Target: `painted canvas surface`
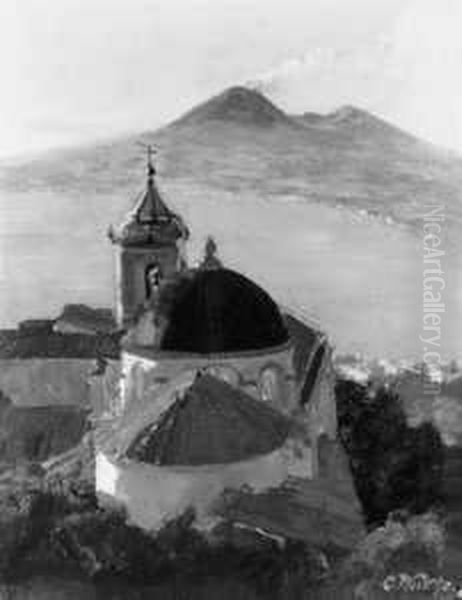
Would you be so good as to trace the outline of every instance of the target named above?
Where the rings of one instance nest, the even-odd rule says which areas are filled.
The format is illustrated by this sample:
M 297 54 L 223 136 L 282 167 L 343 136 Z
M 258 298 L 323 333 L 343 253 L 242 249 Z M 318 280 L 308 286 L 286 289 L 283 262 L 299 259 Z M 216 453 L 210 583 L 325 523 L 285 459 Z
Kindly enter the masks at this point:
M 462 86 L 460 77 L 462 8 L 455 0 L 311 0 L 130 0 L 4 0 L 0 9 L 0 358 L 0 597 L 15 598 L 459 598 L 462 594 Z

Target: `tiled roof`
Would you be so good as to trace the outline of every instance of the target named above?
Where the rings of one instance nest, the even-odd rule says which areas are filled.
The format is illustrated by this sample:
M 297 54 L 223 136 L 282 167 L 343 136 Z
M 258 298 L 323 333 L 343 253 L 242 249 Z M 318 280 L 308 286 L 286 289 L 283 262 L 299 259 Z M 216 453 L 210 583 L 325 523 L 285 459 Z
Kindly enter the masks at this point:
M 285 313 L 284 316 L 285 323 L 293 343 L 294 351 L 293 358 L 294 368 L 298 379 L 300 380 L 305 376 L 307 367 L 310 360 L 319 344 L 319 340 L 321 336 L 320 332 L 310 327 L 290 313 Z
M 78 333 L 66 334 L 55 332 L 40 331 L 0 330 L 0 359 L 59 358 L 86 358 L 91 359 L 103 356 L 115 359 L 119 357 L 119 350 L 120 334 L 99 334 L 95 335 Z
M 209 375 L 204 375 L 198 378 L 189 389 L 169 407 L 157 423 L 144 428 L 129 446 L 126 456 L 143 462 L 159 465 L 201 465 L 236 462 L 272 452 L 283 444 L 289 432 L 291 424 L 288 418 L 262 402 L 252 398 L 242 391 Z
M 115 319 L 111 310 L 106 308 L 95 308 L 89 307 L 83 304 L 66 304 L 62 312 L 56 320 L 54 327 L 55 331 L 60 331 L 60 328 L 73 327 L 77 332 L 84 333 L 111 333 L 116 331 L 117 327 Z
M 134 209 L 120 227 L 110 230 L 109 236 L 112 241 L 127 246 L 161 244 L 169 244 L 181 238 L 188 239 L 189 231 L 182 218 L 171 210 L 164 202 L 153 180 L 149 179 L 146 189 L 141 196 Z

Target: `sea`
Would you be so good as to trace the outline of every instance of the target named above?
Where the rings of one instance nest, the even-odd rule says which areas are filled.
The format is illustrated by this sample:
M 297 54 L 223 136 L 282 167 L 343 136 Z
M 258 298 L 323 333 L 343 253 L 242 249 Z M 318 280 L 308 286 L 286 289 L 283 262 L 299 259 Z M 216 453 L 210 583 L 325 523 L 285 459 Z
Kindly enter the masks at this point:
M 346 207 L 327 206 L 300 196 L 264 196 L 258 192 L 232 193 L 186 181 L 164 185 L 167 202 L 184 217 L 192 232 L 189 248 L 190 265 L 200 260 L 206 235 L 212 235 L 217 243 L 219 256 L 227 267 L 240 271 L 268 290 L 280 304 L 301 315 L 328 334 L 337 353 L 357 353 L 374 358 L 421 360 L 426 347 L 423 317 L 423 234 L 418 218 L 413 226 L 392 222 Z M 123 190 L 112 193 L 63 192 L 32 190 L 27 192 L 0 192 L 0 328 L 11 328 L 23 319 L 56 317 L 66 303 L 83 303 L 97 307 L 114 307 L 116 286 L 115 267 L 116 253 L 107 236 L 108 226 L 118 224 L 133 204 L 133 197 Z M 462 245 L 449 223 L 443 224 L 442 259 L 444 286 L 440 344 L 435 348 L 444 360 L 462 357 Z

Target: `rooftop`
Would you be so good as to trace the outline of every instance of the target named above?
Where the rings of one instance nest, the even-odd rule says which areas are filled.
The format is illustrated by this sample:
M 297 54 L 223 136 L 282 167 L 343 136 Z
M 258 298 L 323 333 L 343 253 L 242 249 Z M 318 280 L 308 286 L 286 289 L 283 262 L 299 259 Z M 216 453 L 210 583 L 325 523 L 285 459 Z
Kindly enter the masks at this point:
M 168 408 L 159 421 L 144 428 L 129 446 L 127 456 L 138 461 L 158 465 L 192 465 L 222 464 L 246 460 L 252 457 L 269 453 L 282 446 L 289 433 L 291 424 L 288 418 L 262 402 L 254 399 L 241 390 L 235 388 L 225 382 L 208 375 L 202 375 L 196 379 L 192 386 Z
M 128 246 L 149 245 L 155 244 L 166 245 L 175 242 L 181 238 L 187 239 L 189 235 L 189 230 L 181 218 L 169 208 L 162 198 L 155 181 L 156 170 L 152 162 L 152 148 L 148 145 L 148 159 L 146 188 L 137 201 L 134 209 L 119 228 L 110 228 L 109 235 L 112 242 Z

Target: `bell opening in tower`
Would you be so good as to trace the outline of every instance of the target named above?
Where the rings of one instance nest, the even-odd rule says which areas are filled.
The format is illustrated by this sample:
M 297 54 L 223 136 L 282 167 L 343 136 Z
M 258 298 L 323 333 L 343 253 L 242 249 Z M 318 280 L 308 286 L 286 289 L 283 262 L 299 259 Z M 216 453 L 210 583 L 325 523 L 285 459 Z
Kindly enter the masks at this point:
M 148 264 L 145 270 L 145 282 L 146 300 L 149 300 L 158 290 L 161 282 L 162 276 L 161 268 L 157 262 Z

